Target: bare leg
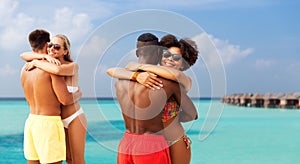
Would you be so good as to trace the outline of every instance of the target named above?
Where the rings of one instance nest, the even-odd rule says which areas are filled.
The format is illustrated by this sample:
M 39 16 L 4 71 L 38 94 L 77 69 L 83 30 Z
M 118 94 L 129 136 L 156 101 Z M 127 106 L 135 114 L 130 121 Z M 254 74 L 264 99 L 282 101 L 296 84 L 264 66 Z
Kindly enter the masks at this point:
M 40 164 L 39 160 L 33 160 L 35 161 L 31 160 L 28 160 L 27 163 L 30 164 Z
M 69 126 L 68 130 L 68 134 L 70 149 L 72 160 L 73 163 L 76 164 L 85 164 L 84 155 L 85 148 L 86 134 L 86 124 L 87 124 L 85 115 L 83 114 L 81 114 L 72 121 Z
M 53 164 L 62 164 L 62 161 L 58 161 L 60 162 L 50 163 Z
M 170 153 L 172 164 L 189 164 L 191 159 L 191 150 L 190 146 L 187 150 L 187 146 L 186 144 L 183 140 L 183 138 L 181 138 L 180 141 L 179 141 L 171 146 L 170 147 Z
M 65 128 L 65 133 L 66 147 L 66 163 L 68 164 L 72 164 L 72 160 L 71 155 L 70 145 L 69 138 L 68 129 Z
M 28 164 L 40 164 L 40 161 L 38 160 L 33 160 L 35 161 L 31 160 L 28 160 Z M 62 164 L 62 161 L 58 161 L 60 162 L 50 163 L 53 164 Z

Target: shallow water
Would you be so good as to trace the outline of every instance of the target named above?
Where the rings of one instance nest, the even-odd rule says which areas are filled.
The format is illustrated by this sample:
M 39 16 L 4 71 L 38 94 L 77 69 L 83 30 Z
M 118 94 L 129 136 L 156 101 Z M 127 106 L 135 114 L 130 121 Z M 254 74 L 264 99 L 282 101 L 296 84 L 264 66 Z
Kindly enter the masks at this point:
M 299 147 L 300 143 L 300 114 L 299 110 L 251 108 L 231 106 L 225 105 L 219 121 L 216 114 L 211 114 L 207 117 L 208 112 L 218 111 L 219 109 L 210 108 L 211 103 L 216 103 L 220 107 L 219 100 L 193 100 L 199 112 L 199 119 L 193 122 L 184 124 L 187 133 L 192 140 L 192 164 L 207 163 L 219 164 L 228 163 L 247 163 L 251 164 L 260 163 L 300 163 L 300 151 Z M 124 126 L 118 104 L 113 100 L 82 100 L 80 102 L 88 119 L 88 135 L 86 141 L 86 164 L 111 163 L 116 163 L 117 148 L 118 143 L 124 132 Z M 1 113 L 0 118 L 1 122 L 0 143 L 0 163 L 27 163 L 23 156 L 23 129 L 24 123 L 28 115 L 28 108 L 27 103 L 23 100 L 0 100 L 0 109 Z M 217 125 L 212 132 L 202 129 L 205 123 L 218 121 Z M 201 135 L 209 135 L 204 140 Z

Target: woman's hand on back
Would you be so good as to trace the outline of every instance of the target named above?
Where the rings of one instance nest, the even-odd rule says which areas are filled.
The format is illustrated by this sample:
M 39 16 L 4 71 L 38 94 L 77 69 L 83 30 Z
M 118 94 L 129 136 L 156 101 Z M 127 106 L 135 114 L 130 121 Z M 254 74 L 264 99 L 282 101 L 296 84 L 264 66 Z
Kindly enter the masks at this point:
M 143 85 L 148 88 L 153 90 L 162 88 L 163 86 L 162 81 L 158 78 L 156 74 L 151 73 L 147 72 L 140 72 L 137 77 L 136 79 L 138 83 L 142 84 Z

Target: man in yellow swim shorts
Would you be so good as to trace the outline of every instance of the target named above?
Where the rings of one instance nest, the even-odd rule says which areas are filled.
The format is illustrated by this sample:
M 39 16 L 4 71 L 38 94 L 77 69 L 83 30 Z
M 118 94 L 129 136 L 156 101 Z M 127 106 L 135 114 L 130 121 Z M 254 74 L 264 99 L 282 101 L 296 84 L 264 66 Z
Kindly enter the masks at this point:
M 40 69 L 36 68 L 29 71 L 25 71 L 23 66 L 21 73 L 21 79 L 22 85 L 26 99 L 30 108 L 30 113 L 26 121 L 24 131 L 24 153 L 25 157 L 28 161 L 28 164 L 45 163 L 61 163 L 66 157 L 66 150 L 64 130 L 60 115 L 61 113 L 61 104 L 66 105 L 71 104 L 78 100 L 83 94 L 79 91 L 72 94 L 68 92 L 65 82 L 62 76 L 50 74 Z M 50 40 L 49 38 L 50 34 L 44 30 L 35 30 L 29 34 L 29 41 L 33 51 L 37 53 L 46 53 L 47 49 L 47 44 Z

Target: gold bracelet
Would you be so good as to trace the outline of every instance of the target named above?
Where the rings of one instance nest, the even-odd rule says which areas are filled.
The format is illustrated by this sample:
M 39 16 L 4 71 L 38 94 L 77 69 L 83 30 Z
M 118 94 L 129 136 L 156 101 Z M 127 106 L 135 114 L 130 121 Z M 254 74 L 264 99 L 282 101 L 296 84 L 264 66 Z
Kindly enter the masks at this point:
M 134 72 L 134 73 L 131 78 L 132 81 L 137 81 L 137 76 L 138 76 L 140 72 Z

